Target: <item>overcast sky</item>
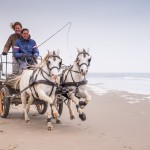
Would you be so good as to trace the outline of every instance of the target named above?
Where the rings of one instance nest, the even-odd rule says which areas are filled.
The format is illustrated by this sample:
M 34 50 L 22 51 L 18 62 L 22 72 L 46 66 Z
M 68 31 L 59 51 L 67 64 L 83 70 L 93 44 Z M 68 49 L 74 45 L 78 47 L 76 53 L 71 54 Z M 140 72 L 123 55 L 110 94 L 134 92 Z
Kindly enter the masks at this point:
M 92 60 L 90 68 L 90 72 L 150 72 L 150 0 L 78 0 L 31 0 L 0 0 L 0 50 L 2 51 L 4 45 L 7 39 L 13 32 L 9 26 L 11 22 L 20 21 L 25 28 L 29 28 L 31 36 L 37 43 L 38 46 L 40 44 L 58 30 L 69 21 L 73 23 L 69 35 L 69 50 L 67 47 L 67 34 L 68 28 L 66 28 L 45 44 L 39 48 L 41 55 L 43 56 L 47 53 L 47 49 L 52 50 L 60 49 L 60 54 L 65 64 L 69 65 L 71 61 L 75 60 L 76 54 L 77 54 L 76 47 L 81 48 L 90 48 L 90 53 L 92 56 Z

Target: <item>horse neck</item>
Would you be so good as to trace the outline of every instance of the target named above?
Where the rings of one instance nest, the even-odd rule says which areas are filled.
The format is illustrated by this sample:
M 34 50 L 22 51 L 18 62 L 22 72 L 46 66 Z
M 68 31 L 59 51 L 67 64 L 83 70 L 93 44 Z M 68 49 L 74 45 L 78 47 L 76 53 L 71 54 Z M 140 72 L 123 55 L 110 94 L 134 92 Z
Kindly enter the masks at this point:
M 41 71 L 43 71 L 43 76 L 41 72 L 38 76 L 37 78 L 41 80 L 42 79 L 43 80 L 43 79 L 45 80 L 45 78 L 48 79 L 49 81 L 54 81 L 50 78 L 50 76 L 46 75 L 49 74 L 49 71 L 45 63 L 41 68 Z M 44 74 L 44 77 L 43 77 Z M 47 72 L 45 73 L 45 72 Z M 48 73 L 46 74 L 46 73 Z M 44 77 L 46 77 L 44 78 Z
M 72 70 L 70 75 L 70 73 L 69 72 L 66 82 L 68 80 L 70 83 L 72 81 L 72 77 L 73 77 L 73 78 L 75 82 L 79 82 L 83 80 L 85 78 L 83 75 L 82 77 L 80 73 L 76 73 L 81 71 L 79 69 L 76 62 L 74 62 L 74 63 L 71 70 Z M 72 75 L 72 76 L 71 78 L 71 73 Z M 73 71 L 78 71 L 76 72 Z

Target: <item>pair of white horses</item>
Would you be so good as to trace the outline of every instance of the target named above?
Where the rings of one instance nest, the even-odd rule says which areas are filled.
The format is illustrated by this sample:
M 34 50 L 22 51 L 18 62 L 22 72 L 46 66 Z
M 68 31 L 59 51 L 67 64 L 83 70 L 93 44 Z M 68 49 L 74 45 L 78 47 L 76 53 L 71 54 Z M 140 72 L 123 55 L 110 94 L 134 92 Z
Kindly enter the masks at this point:
M 43 100 L 47 102 L 47 126 L 48 130 L 52 130 L 54 128 L 53 127 L 51 123 L 52 114 L 56 120 L 56 122 L 59 122 L 59 114 L 56 108 L 57 99 L 56 90 L 59 86 L 60 82 L 60 68 L 62 61 L 62 60 L 59 55 L 59 51 L 48 51 L 48 53 L 45 57 L 40 64 L 36 65 L 36 69 L 32 70 L 27 69 L 23 71 L 21 75 L 14 79 L 15 81 L 15 87 L 19 87 L 20 91 L 22 91 L 21 95 L 21 99 L 23 107 L 25 119 L 26 122 L 30 121 L 28 114 L 30 107 L 34 100 L 34 98 L 37 98 Z M 88 50 L 86 51 L 85 49 L 81 50 L 78 49 L 78 54 L 76 59 L 71 67 L 64 71 L 64 73 L 62 79 L 64 84 L 67 83 L 79 83 L 84 80 L 89 68 L 91 57 Z M 86 118 L 85 113 L 84 115 L 83 110 L 80 106 L 78 97 L 75 95 L 77 94 L 81 97 L 85 98 L 85 102 L 83 102 L 87 104 L 91 99 L 90 95 L 85 88 L 86 84 L 84 84 L 79 86 L 73 85 L 69 86 L 68 89 L 69 89 L 67 94 L 70 100 L 69 100 L 67 104 L 69 109 L 70 117 L 72 119 L 74 118 L 74 114 L 71 105 L 71 100 L 74 102 L 77 108 L 77 111 L 81 120 L 85 120 Z M 33 81 L 31 84 L 31 80 Z M 52 112 L 53 114 L 50 113 Z

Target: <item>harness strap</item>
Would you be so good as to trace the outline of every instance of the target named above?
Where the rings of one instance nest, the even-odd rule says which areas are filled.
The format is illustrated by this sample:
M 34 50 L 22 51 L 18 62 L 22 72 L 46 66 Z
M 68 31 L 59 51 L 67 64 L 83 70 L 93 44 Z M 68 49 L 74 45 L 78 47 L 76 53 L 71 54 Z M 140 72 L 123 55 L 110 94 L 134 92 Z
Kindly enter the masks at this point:
M 43 72 L 47 74 L 46 75 L 50 76 L 43 70 L 41 70 L 41 73 L 43 77 L 46 81 L 50 81 L 44 76 Z
M 88 81 L 87 80 L 83 80 L 79 82 L 66 82 L 61 85 L 62 86 L 78 86 L 76 87 L 87 84 Z
M 37 84 L 44 84 L 58 87 L 58 85 L 54 82 L 47 80 L 48 81 L 42 80 L 37 80 L 39 81 L 35 81 L 34 84 L 34 85 Z
M 58 85 L 54 82 L 48 81 L 50 82 L 48 82 L 44 80 L 40 80 L 36 81 L 32 83 L 21 91 L 12 98 L 14 98 L 19 95 L 24 91 L 28 89 L 29 87 L 32 92 L 31 87 L 34 86 L 36 84 L 44 84 L 53 86 L 54 89 L 54 86 L 58 87 Z M 34 96 L 33 95 L 33 97 L 34 97 Z
M 52 88 L 52 89 L 49 95 L 49 97 L 50 97 L 53 91 L 54 87 L 53 85 Z
M 66 80 L 69 73 L 70 69 L 69 69 L 66 76 L 65 77 L 65 78 L 63 82 L 64 84 Z M 72 67 L 71 68 L 72 70 Z M 67 70 L 66 69 L 66 71 L 67 71 Z M 64 71 L 64 73 L 65 73 L 65 72 Z M 63 80 L 63 79 L 62 78 L 62 80 Z
M 76 87 L 75 94 L 76 95 L 79 91 L 79 87 L 78 89 L 79 86 L 87 84 L 87 81 L 85 77 L 84 78 L 83 80 L 79 82 L 75 82 L 74 78 L 73 77 L 72 72 L 79 73 L 80 73 L 80 72 L 72 70 L 73 66 L 72 66 L 68 69 L 68 68 L 63 71 L 61 81 L 62 79 L 61 84 L 62 87 L 75 86 Z M 70 72 L 71 77 L 73 82 L 66 82 L 67 78 L 67 77 Z M 67 74 L 66 73 L 65 78 L 64 80 L 64 75 L 67 70 L 68 70 Z M 70 96 L 73 92 L 69 95 L 70 98 Z
M 39 97 L 37 93 L 34 86 L 34 82 L 35 82 L 39 73 L 41 69 L 39 69 L 37 75 L 36 73 L 36 77 L 35 74 L 37 71 L 37 69 L 35 69 L 30 77 L 29 84 L 30 85 L 32 85 L 34 91 L 36 96 L 36 97 L 40 98 Z M 33 98 L 35 99 L 35 97 L 32 91 L 32 88 L 30 86 L 31 93 Z M 35 79 L 34 77 L 35 75 Z
M 33 98 L 35 99 L 34 94 L 33 96 L 32 88 L 30 86 L 31 93 Z
M 38 94 L 35 89 L 34 85 L 33 87 L 34 91 L 37 98 L 39 98 Z

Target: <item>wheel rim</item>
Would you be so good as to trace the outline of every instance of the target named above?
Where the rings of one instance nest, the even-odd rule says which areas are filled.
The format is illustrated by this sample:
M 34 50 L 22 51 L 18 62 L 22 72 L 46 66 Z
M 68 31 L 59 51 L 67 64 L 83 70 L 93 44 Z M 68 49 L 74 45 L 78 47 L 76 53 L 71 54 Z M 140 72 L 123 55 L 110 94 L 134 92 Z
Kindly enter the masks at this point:
M 0 95 L 1 99 L 0 97 L 1 103 L 0 101 L 1 104 L 0 109 L 0 113 L 3 114 L 5 109 L 6 109 L 5 99 L 6 97 L 6 91 L 3 89 L 1 89 L 1 94 Z
M 37 107 L 40 112 L 43 110 L 44 106 L 43 104 L 37 104 Z
M 2 106 L 2 92 L 0 92 L 0 112 L 1 114 L 3 109 Z

